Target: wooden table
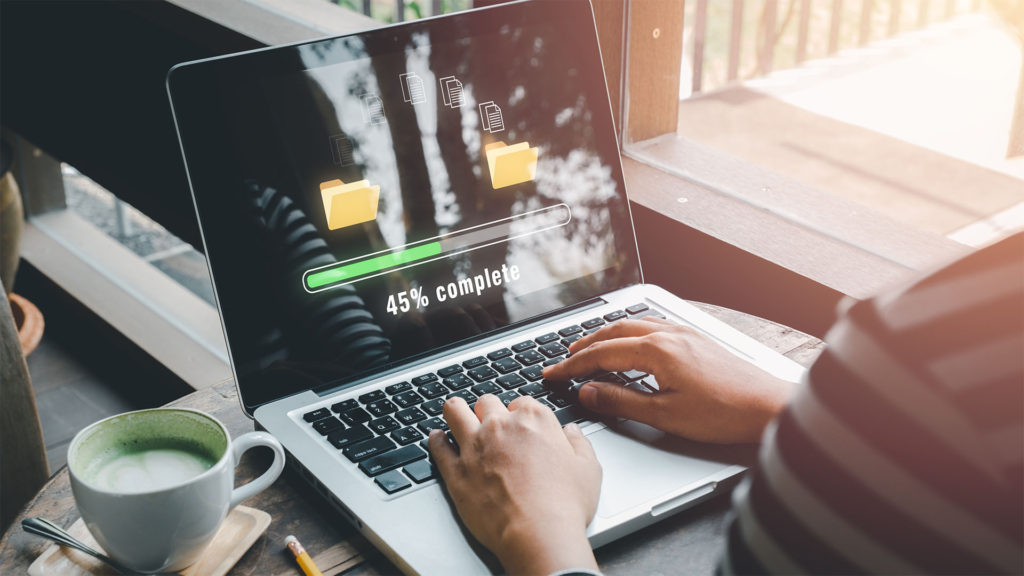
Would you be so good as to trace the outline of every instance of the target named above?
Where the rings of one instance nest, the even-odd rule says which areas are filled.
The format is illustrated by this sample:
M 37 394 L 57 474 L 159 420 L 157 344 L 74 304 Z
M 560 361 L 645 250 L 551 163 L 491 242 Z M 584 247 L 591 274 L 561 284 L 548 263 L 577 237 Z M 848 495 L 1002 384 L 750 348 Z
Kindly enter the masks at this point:
M 292 556 L 284 549 L 283 538 L 292 533 L 303 543 L 323 572 L 329 575 L 343 572 L 354 575 L 396 574 L 398 570 L 289 469 L 272 487 L 245 503 L 270 513 L 273 520 L 266 533 L 235 566 L 231 574 L 300 575 Z M 730 506 L 729 498 L 718 497 L 596 550 L 597 559 L 604 574 L 712 574 L 722 549 L 725 519 Z M 67 528 L 78 518 L 69 484 L 68 472 L 65 466 L 52 476 L 0 540 L 0 564 L 5 574 L 24 574 L 33 561 L 50 543 L 25 533 L 20 528 L 21 519 L 28 516 L 43 516 Z M 812 363 L 824 346 L 820 340 L 766 320 L 713 306 L 700 304 L 701 308 L 803 365 Z M 222 421 L 234 436 L 253 430 L 253 423 L 241 411 L 233 382 L 229 380 L 211 388 L 190 394 L 169 405 L 204 410 Z M 246 454 L 237 470 L 238 481 L 248 481 L 266 469 L 270 461 L 269 449 L 257 449 Z

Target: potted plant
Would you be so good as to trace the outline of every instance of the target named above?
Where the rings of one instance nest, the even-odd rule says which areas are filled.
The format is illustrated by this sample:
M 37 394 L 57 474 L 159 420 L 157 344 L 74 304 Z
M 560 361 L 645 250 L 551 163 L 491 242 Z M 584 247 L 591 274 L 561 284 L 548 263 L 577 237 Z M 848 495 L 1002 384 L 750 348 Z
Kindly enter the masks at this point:
M 36 347 L 42 336 L 44 325 L 43 317 L 39 309 L 26 299 L 12 292 L 15 277 L 20 259 L 19 247 L 24 221 L 24 213 L 20 191 L 13 176 L 13 154 L 11 148 L 5 140 L 0 140 L 0 281 L 9 297 L 12 315 L 15 321 L 23 354 L 26 358 Z

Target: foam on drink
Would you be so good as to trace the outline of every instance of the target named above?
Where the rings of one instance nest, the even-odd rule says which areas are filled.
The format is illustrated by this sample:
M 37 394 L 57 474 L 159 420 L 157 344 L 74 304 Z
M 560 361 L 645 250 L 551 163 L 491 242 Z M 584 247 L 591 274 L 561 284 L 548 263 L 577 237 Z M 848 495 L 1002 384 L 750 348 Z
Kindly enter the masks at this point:
M 91 470 L 89 481 L 97 487 L 105 490 L 126 493 L 156 491 L 183 483 L 211 468 L 216 463 L 204 455 L 185 450 L 172 448 L 156 448 L 134 452 L 115 454 L 103 459 Z

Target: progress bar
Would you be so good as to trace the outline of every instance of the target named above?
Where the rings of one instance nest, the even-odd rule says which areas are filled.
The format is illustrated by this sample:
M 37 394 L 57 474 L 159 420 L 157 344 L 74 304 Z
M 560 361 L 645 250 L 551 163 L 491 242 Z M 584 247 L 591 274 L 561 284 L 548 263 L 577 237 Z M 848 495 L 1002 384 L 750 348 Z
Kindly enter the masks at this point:
M 436 260 L 456 255 L 563 226 L 571 221 L 571 210 L 563 203 L 456 231 L 413 243 L 309 270 L 303 274 L 303 286 L 306 291 L 312 293 L 349 284 Z

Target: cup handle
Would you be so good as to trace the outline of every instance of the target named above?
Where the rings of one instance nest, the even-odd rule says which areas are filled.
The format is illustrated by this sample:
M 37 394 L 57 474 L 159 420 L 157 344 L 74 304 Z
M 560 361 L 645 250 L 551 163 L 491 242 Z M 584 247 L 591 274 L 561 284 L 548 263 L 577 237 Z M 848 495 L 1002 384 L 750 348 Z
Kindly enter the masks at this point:
M 236 468 L 244 452 L 256 446 L 265 446 L 271 448 L 274 453 L 274 459 L 268 470 L 255 479 L 232 490 L 229 509 L 232 509 L 241 502 L 261 492 L 270 486 L 282 473 L 285 463 L 285 452 L 278 440 L 268 433 L 256 431 L 243 434 L 233 440 L 233 448 L 234 464 Z

